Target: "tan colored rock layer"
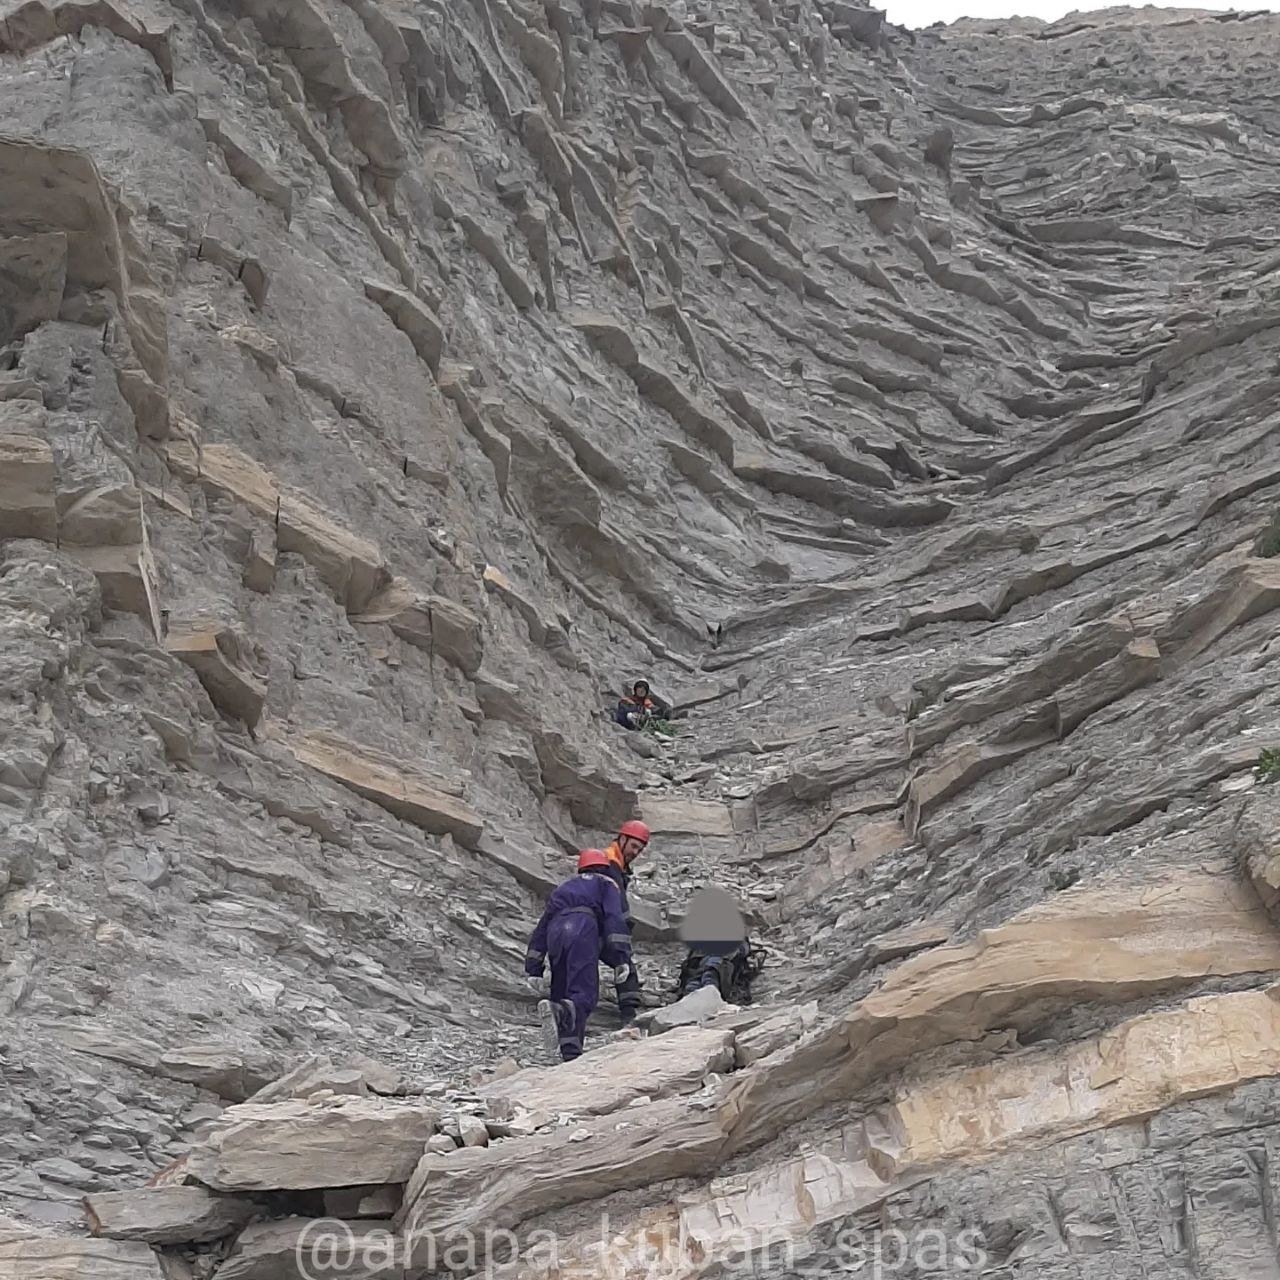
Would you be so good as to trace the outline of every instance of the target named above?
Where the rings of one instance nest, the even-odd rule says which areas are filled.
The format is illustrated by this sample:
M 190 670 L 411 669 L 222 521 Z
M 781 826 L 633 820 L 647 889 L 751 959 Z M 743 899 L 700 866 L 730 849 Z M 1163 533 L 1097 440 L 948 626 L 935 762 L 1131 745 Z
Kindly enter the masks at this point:
M 428 779 L 412 770 L 398 767 L 398 763 L 384 753 L 352 743 L 332 733 L 316 732 L 289 736 L 287 745 L 298 761 L 433 834 L 450 834 L 466 847 L 475 849 L 484 831 L 483 820 L 465 804 L 440 790 Z
M 416 592 L 407 581 L 397 578 L 368 601 L 363 611 L 354 616 L 353 621 L 366 624 L 385 624 L 402 640 L 433 653 L 437 653 L 469 676 L 477 674 L 483 658 L 483 629 L 480 620 L 463 606 L 440 596 Z
M 786 1249 L 802 1258 L 827 1225 L 866 1210 L 927 1177 L 944 1162 L 984 1160 L 1015 1146 L 1051 1141 L 1148 1117 L 1179 1102 L 1227 1090 L 1245 1081 L 1280 1075 L 1280 1006 L 1275 988 L 1197 999 L 1175 1009 L 1130 1020 L 1101 1037 L 1046 1053 L 1032 1052 L 986 1066 L 943 1075 L 903 1089 L 890 1108 L 803 1157 L 759 1166 L 626 1221 L 602 1251 L 598 1230 L 562 1243 L 554 1273 L 535 1257 L 496 1270 L 499 1280 L 533 1280 L 554 1275 L 557 1280 L 632 1280 L 656 1273 L 675 1280 L 714 1276 L 732 1259 L 738 1264 Z
M 194 670 L 216 706 L 229 715 L 242 720 L 251 727 L 257 724 L 266 701 L 267 687 L 243 660 L 238 637 L 229 629 L 214 623 L 194 621 L 188 623 L 172 624 L 165 641 L 167 650 Z
M 469 609 L 442 596 L 420 592 L 404 578 L 393 578 L 379 548 L 336 524 L 308 496 L 280 485 L 268 469 L 230 444 L 212 444 L 200 447 L 183 442 L 169 445 L 165 453 L 173 469 L 186 479 L 198 482 L 215 496 L 242 504 L 273 527 L 254 534 L 254 552 L 244 571 L 246 584 L 256 591 L 269 591 L 273 582 L 276 551 L 298 553 L 309 563 L 357 623 L 387 625 L 400 639 L 438 655 L 472 677 L 479 670 L 484 650 L 483 624 Z
M 148 540 L 144 538 L 143 542 L 135 545 L 67 548 L 68 553 L 94 573 L 102 589 L 103 601 L 108 607 L 141 617 L 147 624 L 152 634 L 158 638 L 162 632 L 158 576 Z
M 1110 1005 L 1179 988 L 1213 975 L 1280 972 L 1280 938 L 1255 895 L 1243 885 L 1208 874 L 1186 874 L 1157 885 L 1071 890 L 995 929 L 982 931 L 974 942 L 932 949 L 905 962 L 887 982 L 836 1024 L 766 1061 L 736 1088 L 740 1111 L 731 1146 L 737 1150 L 764 1141 L 825 1103 L 868 1086 L 919 1054 L 948 1043 L 975 1038 L 995 1026 L 1025 1027 L 1081 1001 Z
M 350 612 L 358 612 L 364 608 L 389 575 L 379 549 L 367 540 L 352 534 L 335 523 L 307 496 L 294 491 L 281 490 L 277 528 L 277 544 L 280 551 L 298 553 L 311 564 L 342 605 Z
M 1181 1008 L 1132 1019 L 1104 1036 L 1046 1054 L 1035 1053 L 963 1072 L 906 1091 L 883 1116 L 891 1137 L 872 1148 L 872 1164 L 887 1181 L 911 1169 L 988 1156 L 1009 1148 L 1047 1141 L 1150 1115 L 1178 1101 L 1224 1090 L 1247 1080 L 1280 1075 L 1280 990 L 1274 989 L 1195 999 Z

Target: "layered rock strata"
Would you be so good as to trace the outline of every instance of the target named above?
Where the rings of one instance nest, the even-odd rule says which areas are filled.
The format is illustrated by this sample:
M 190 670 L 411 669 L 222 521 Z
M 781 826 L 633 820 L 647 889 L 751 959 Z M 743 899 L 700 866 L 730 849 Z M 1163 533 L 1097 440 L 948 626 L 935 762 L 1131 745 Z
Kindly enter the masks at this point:
M 339 1219 L 401 1279 L 441 1269 L 434 1243 L 490 1221 L 517 1233 L 517 1254 L 472 1259 L 519 1275 L 712 1275 L 745 1252 L 769 1275 L 802 1261 L 851 1268 L 847 1235 L 926 1232 L 982 1250 L 988 1275 L 1273 1276 L 1278 932 L 1274 796 L 1253 768 L 1280 733 L 1270 668 L 1280 579 L 1274 538 L 1279 240 L 1274 208 L 1273 16 L 1148 9 L 904 33 L 850 2 L 756 0 L 716 6 L 571 0 L 388 3 L 27 0 L 0 11 L 0 1204 L 0 1266 L 21 1277 L 289 1276 L 311 1222 Z M 632 895 L 652 1004 L 674 967 L 681 904 L 705 882 L 736 892 L 770 955 L 753 1009 L 709 1008 L 600 1045 L 577 1070 L 540 1063 L 520 960 L 543 894 L 630 816 L 656 832 Z M 639 673 L 687 713 L 670 744 L 612 727 L 604 708 Z M 557 1271 L 527 1247 L 533 1229 L 557 1233 Z M 600 1211 L 617 1247 L 599 1256 Z

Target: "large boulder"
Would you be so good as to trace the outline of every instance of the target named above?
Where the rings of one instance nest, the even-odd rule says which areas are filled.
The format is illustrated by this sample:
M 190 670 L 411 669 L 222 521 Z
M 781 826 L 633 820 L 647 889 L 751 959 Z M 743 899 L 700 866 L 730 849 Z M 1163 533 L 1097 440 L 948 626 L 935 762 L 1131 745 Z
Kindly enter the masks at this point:
M 621 1108 L 642 1097 L 651 1099 L 698 1090 L 707 1075 L 730 1069 L 734 1056 L 734 1037 L 731 1031 L 687 1027 L 663 1037 L 621 1041 L 595 1050 L 576 1061 L 549 1068 L 522 1071 L 479 1089 L 480 1096 L 489 1102 L 510 1101 L 535 1112 L 601 1115 Z
M 711 1019 L 733 1007 L 725 1003 L 717 987 L 705 986 L 697 989 L 668 1006 L 655 1011 L 650 1021 L 650 1031 L 655 1034 L 670 1032 L 674 1029 L 695 1026 Z
M 156 1245 L 205 1242 L 230 1234 L 247 1224 L 256 1211 L 252 1202 L 214 1194 L 199 1186 L 165 1186 L 92 1194 L 85 1198 L 85 1209 L 91 1235 L 112 1239 L 140 1241 Z
M 406 1189 L 404 1207 L 396 1223 L 403 1229 L 409 1268 L 430 1267 L 433 1252 L 470 1233 L 510 1230 L 537 1214 L 670 1179 L 704 1175 L 717 1165 L 735 1113 L 720 1093 L 698 1109 L 682 1098 L 630 1109 L 623 1115 L 595 1117 L 581 1126 L 423 1158 Z
M 261 1105 L 249 1103 L 229 1108 L 206 1136 L 190 1151 L 187 1174 L 211 1188 L 224 1191 L 255 1191 L 322 1188 L 403 1182 L 409 1178 L 437 1127 L 438 1111 L 419 1102 L 341 1095 L 319 1104 L 293 1100 Z
M 0 1219 L 0 1275 L 6 1280 L 166 1280 L 157 1256 L 149 1246 L 140 1242 L 74 1238 L 42 1234 L 6 1219 Z

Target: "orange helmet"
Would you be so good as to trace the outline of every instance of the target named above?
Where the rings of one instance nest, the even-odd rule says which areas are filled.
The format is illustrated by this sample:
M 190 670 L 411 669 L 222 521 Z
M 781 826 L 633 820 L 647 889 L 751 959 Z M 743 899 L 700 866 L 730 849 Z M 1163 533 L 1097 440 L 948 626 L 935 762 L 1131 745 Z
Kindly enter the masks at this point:
M 619 831 L 619 838 L 631 837 L 639 840 L 646 845 L 649 841 L 651 833 L 649 828 L 643 821 L 631 820 L 623 824 Z
M 580 852 L 577 864 L 577 871 L 582 872 L 594 868 L 604 868 L 609 866 L 609 862 L 604 852 L 598 849 L 585 849 Z

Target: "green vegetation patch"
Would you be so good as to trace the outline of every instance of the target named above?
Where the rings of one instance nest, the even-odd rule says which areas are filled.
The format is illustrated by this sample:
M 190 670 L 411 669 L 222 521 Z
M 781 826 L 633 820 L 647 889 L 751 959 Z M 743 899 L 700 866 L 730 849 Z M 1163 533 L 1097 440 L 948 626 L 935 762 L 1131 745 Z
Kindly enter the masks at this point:
M 1255 767 L 1255 775 L 1261 783 L 1272 783 L 1280 780 L 1280 749 L 1272 748 L 1265 748 L 1261 752 Z

